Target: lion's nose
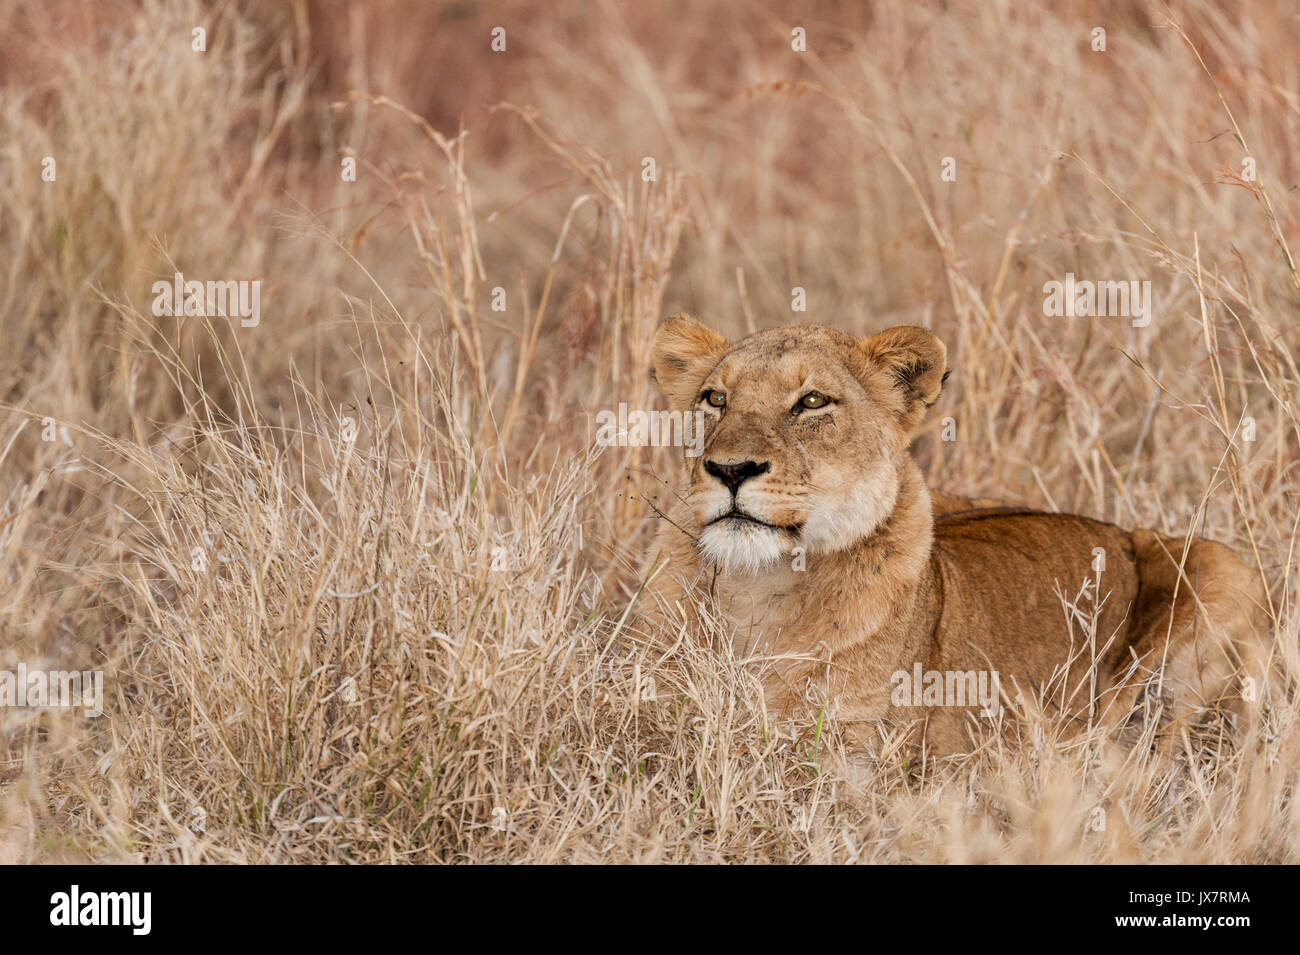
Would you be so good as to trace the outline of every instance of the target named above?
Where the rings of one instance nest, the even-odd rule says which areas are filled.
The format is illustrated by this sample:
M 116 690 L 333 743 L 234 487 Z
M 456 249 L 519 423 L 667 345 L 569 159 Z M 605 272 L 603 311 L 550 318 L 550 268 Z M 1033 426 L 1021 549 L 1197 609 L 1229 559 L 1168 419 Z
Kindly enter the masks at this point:
M 757 463 L 751 460 L 735 464 L 722 464 L 708 459 L 704 464 L 705 471 L 715 477 L 725 485 L 733 495 L 737 493 L 738 489 L 746 480 L 768 472 L 770 468 L 770 462 Z

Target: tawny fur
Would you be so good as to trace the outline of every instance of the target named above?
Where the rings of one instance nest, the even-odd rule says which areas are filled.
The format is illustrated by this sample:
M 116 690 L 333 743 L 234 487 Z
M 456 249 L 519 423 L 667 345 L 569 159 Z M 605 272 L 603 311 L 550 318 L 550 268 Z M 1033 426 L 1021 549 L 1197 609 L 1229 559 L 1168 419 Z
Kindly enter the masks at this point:
M 813 325 L 770 329 L 732 344 L 687 316 L 675 316 L 661 326 L 654 348 L 655 376 L 674 410 L 702 413 L 707 423 L 704 453 L 687 459 L 688 482 L 682 493 L 660 499 L 665 519 L 646 567 L 656 569 L 642 602 L 651 615 L 710 606 L 730 624 L 735 652 L 782 656 L 767 687 L 767 705 L 788 718 L 813 717 L 824 701 L 846 725 L 889 720 L 911 724 L 933 753 L 968 749 L 978 706 L 895 706 L 893 676 L 920 664 L 924 671 L 998 671 L 1004 701 L 1029 698 L 1081 725 L 1123 723 L 1142 699 L 1155 700 L 1164 720 L 1187 720 L 1204 708 L 1239 702 L 1245 677 L 1258 679 L 1267 636 L 1266 597 L 1259 575 L 1221 543 L 1179 540 L 1074 516 L 973 502 L 928 490 L 910 452 L 911 440 L 947 375 L 945 346 L 925 329 L 899 325 L 862 340 L 833 329 Z M 1083 611 L 1098 605 L 1095 629 L 1068 623 L 1061 595 L 1074 599 L 1087 580 Z M 753 473 L 733 489 L 720 476 L 729 468 Z M 827 398 L 825 406 L 806 408 L 801 401 L 809 393 Z

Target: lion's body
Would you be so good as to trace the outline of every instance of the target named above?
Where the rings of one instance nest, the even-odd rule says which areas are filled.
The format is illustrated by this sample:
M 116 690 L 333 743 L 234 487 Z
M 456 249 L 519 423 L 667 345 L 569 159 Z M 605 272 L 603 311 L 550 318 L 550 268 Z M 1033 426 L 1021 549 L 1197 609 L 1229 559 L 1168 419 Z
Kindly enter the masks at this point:
M 691 489 L 669 505 L 653 561 L 662 566 L 647 589 L 652 611 L 707 602 L 727 619 L 736 652 L 779 656 L 768 691 L 769 705 L 792 717 L 829 699 L 841 721 L 915 720 L 932 751 L 955 752 L 967 746 L 967 722 L 990 701 L 902 694 L 922 687 L 929 674 L 996 674 L 1003 700 L 1037 700 L 1081 725 L 1121 722 L 1150 676 L 1159 676 L 1164 718 L 1185 718 L 1199 708 L 1239 697 L 1243 666 L 1254 674 L 1266 628 L 1260 578 L 1228 548 L 1206 540 L 1182 541 L 1079 517 L 995 506 L 928 492 L 908 448 L 915 425 L 936 397 L 945 368 L 943 346 L 922 330 L 890 331 L 862 342 L 820 327 L 776 329 L 729 346 L 700 326 L 677 319 L 655 345 L 657 372 L 675 406 L 689 411 L 691 394 L 721 396 L 724 403 L 711 417 L 702 457 L 693 464 Z M 783 414 L 793 396 L 812 388 L 818 397 Z

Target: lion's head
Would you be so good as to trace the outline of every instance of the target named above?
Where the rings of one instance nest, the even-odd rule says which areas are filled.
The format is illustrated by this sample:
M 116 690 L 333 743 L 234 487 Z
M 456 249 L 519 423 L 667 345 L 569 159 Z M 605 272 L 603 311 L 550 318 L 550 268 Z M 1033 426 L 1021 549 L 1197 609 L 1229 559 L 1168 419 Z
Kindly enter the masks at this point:
M 872 533 L 893 510 L 907 447 L 927 408 L 937 399 L 946 371 L 946 347 L 924 328 L 898 325 L 863 340 L 824 326 L 777 327 L 731 343 L 686 315 L 666 319 L 657 334 L 652 355 L 656 376 L 674 411 L 702 413 L 705 423 L 703 454 L 685 458 L 690 474 L 683 516 L 703 555 L 729 573 L 757 573 L 800 546 L 809 557 L 844 550 Z

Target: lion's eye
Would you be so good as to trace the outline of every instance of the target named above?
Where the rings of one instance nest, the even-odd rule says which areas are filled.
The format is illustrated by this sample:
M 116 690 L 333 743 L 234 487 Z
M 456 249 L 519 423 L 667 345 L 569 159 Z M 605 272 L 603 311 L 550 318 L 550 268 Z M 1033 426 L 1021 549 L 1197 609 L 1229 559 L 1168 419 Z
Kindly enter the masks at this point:
M 824 407 L 829 403 L 829 399 L 825 395 L 815 392 L 811 392 L 800 397 L 797 407 L 800 409 L 816 409 Z
M 715 390 L 706 390 L 702 396 L 703 400 L 711 407 L 720 408 L 724 407 L 726 403 L 726 398 L 724 394 Z

